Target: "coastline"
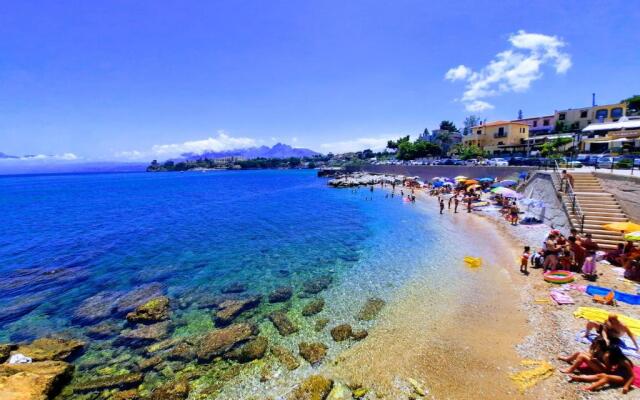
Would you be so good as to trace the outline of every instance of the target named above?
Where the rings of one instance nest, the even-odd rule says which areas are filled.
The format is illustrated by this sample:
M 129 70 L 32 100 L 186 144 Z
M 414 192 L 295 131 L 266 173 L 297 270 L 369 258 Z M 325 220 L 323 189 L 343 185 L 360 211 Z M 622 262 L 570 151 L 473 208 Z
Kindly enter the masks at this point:
M 477 270 L 467 269 L 466 273 L 473 275 L 473 279 L 460 288 L 463 293 L 428 292 L 423 289 L 433 277 L 427 273 L 415 277 L 399 290 L 366 340 L 340 354 L 337 364 L 327 369 L 332 377 L 373 389 L 377 398 L 391 398 L 412 393 L 412 380 L 426 390 L 429 398 L 475 399 L 479 396 L 498 399 L 533 398 L 528 393 L 522 397 L 507 375 L 518 366 L 519 359 L 515 347 L 527 331 L 527 316 L 520 310 L 519 303 L 507 300 L 518 297 L 517 288 L 512 285 L 512 278 L 508 272 L 509 261 L 516 260 L 517 247 L 487 221 L 462 213 L 441 216 L 450 224 L 450 235 L 458 232 L 468 251 L 484 258 L 484 265 Z M 423 192 L 418 197 L 420 212 L 430 212 L 429 208 L 435 209 L 435 200 Z M 460 260 L 450 260 L 451 268 L 466 268 Z

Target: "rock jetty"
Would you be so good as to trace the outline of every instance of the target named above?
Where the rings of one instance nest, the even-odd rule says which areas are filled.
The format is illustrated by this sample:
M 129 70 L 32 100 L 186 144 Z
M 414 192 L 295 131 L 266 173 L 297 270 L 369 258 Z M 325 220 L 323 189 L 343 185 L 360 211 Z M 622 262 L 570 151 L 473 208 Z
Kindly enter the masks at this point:
M 362 186 L 377 185 L 382 183 L 390 185 L 401 185 L 405 177 L 400 175 L 373 174 L 360 172 L 356 172 L 349 174 L 341 175 L 328 181 L 328 185 L 334 187 L 353 187 Z

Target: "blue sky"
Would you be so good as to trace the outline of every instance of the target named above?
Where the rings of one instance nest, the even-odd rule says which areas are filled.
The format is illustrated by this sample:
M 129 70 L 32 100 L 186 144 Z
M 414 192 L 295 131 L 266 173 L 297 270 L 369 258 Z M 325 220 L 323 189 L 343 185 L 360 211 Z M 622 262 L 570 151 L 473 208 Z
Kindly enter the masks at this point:
M 0 151 L 9 154 L 42 154 L 64 159 L 95 160 L 146 160 L 171 156 L 183 150 L 210 147 L 217 149 L 284 142 L 325 152 L 377 146 L 389 138 L 435 128 L 443 118 L 460 123 L 472 107 L 486 119 L 514 119 L 521 108 L 526 116 L 552 113 L 556 109 L 589 105 L 593 91 L 599 103 L 615 102 L 640 91 L 640 8 L 635 1 L 532 1 L 495 3 L 481 0 L 448 2 L 406 1 L 155 1 L 78 1 L 6 1 L 0 8 Z M 496 83 L 488 83 L 490 95 L 484 97 L 468 87 L 474 83 L 482 85 L 495 78 Z M 486 68 L 493 61 L 507 60 L 507 68 L 493 73 Z M 524 48 L 513 45 L 519 34 L 537 34 L 545 36 L 526 36 Z M 444 79 L 451 68 L 458 68 L 457 81 Z M 513 79 L 504 77 L 520 69 Z

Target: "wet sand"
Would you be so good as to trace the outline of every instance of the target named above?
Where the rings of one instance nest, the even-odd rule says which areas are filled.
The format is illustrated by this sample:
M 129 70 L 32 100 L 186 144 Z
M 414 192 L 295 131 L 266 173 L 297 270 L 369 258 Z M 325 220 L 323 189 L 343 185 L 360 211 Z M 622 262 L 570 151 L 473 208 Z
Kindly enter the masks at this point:
M 451 224 L 451 239 L 457 236 L 470 255 L 483 257 L 483 267 L 476 269 L 465 267 L 461 259 L 451 260 L 451 268 L 463 268 L 462 274 L 468 275 L 472 279 L 463 279 L 462 286 L 454 290 L 424 290 L 432 286 L 433 276 L 418 276 L 399 291 L 395 299 L 389 303 L 367 339 L 342 353 L 329 373 L 336 378 L 372 389 L 378 398 L 401 398 L 411 391 L 409 378 L 418 382 L 433 399 L 472 399 L 485 398 L 502 399 L 527 398 L 519 393 L 507 375 L 517 369 L 520 359 L 514 348 L 528 333 L 526 314 L 520 311 L 520 295 L 508 269 L 516 269 L 519 249 L 492 224 L 485 219 L 467 215 L 466 211 L 458 214 L 448 213 L 442 216 L 443 224 Z M 436 210 L 435 199 L 421 194 L 418 206 Z

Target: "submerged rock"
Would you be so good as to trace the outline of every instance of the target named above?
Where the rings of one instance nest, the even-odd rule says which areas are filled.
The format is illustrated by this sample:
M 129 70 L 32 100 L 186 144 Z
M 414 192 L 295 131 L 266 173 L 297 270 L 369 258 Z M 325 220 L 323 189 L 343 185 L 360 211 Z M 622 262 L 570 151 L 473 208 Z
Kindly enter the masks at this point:
M 347 324 L 341 324 L 331 329 L 330 333 L 334 341 L 338 342 L 343 341 L 349 339 L 352 335 L 353 333 L 351 325 Z
M 136 389 L 130 389 L 128 390 L 120 391 L 112 395 L 109 400 L 139 400 L 141 397 Z
M 317 314 L 323 310 L 325 303 L 324 299 L 320 298 L 313 300 L 306 304 L 304 308 L 302 310 L 302 315 L 305 316 L 311 316 Z
M 17 346 L 17 352 L 31 358 L 34 362 L 51 360 L 60 361 L 66 360 L 80 352 L 86 344 L 81 341 L 72 339 L 44 338 L 34 340 L 31 344 Z
M 126 319 L 132 323 L 149 323 L 163 321 L 169 319 L 169 298 L 165 296 L 161 296 L 152 299 L 145 303 L 137 307 L 134 311 L 127 314 Z
M 267 338 L 263 336 L 258 337 L 249 341 L 240 347 L 233 350 L 225 354 L 223 357 L 229 359 L 235 360 L 239 362 L 244 363 L 263 358 L 268 346 L 268 342 Z
M 297 369 L 300 365 L 300 363 L 293 353 L 286 348 L 282 346 L 271 346 L 271 353 L 289 370 L 293 370 Z
M 306 281 L 303 286 L 303 291 L 308 294 L 316 294 L 328 288 L 332 281 L 331 276 L 322 276 Z
M 65 362 L 59 361 L 45 361 L 23 364 L 4 364 L 0 365 L 0 399 L 25 400 L 36 400 L 53 398 L 60 390 L 71 378 L 74 370 L 73 366 Z
M 333 387 L 330 392 L 326 399 L 327 400 L 349 400 L 353 399 L 352 393 L 348 386 L 342 383 L 334 383 Z
M 299 354 L 308 362 L 313 365 L 321 361 L 325 357 L 328 347 L 322 343 L 316 342 L 312 343 L 302 342 L 299 345 Z
M 185 342 L 181 342 L 174 347 L 170 352 L 168 357 L 170 360 L 179 361 L 189 362 L 195 358 L 195 350 L 192 346 Z
M 163 359 L 159 356 L 155 356 L 150 358 L 140 360 L 137 364 L 138 369 L 141 371 L 145 371 L 151 369 L 155 367 L 163 362 Z
M 149 398 L 151 400 L 183 400 L 187 398 L 189 394 L 190 390 L 189 383 L 186 379 L 180 379 L 182 380 L 171 381 L 164 384 L 154 389 Z
M 73 316 L 73 320 L 80 323 L 87 324 L 95 323 L 108 318 L 112 317 L 116 308 L 116 301 L 122 296 L 122 292 L 107 291 L 103 291 L 82 301 L 75 311 Z
M 104 339 L 112 337 L 117 335 L 121 330 L 121 326 L 114 322 L 103 322 L 96 325 L 88 327 L 86 330 L 87 337 L 88 336 L 95 339 Z
M 379 298 L 369 298 L 365 303 L 363 307 L 357 315 L 357 320 L 363 320 L 367 321 L 375 319 L 384 306 L 385 305 L 385 301 Z
M 236 323 L 224 328 L 212 331 L 201 339 L 196 349 L 196 354 L 199 361 L 209 361 L 215 357 L 223 354 L 231 350 L 235 347 L 257 335 L 259 329 L 254 324 L 246 323 Z
M 288 300 L 292 297 L 293 293 L 293 288 L 286 286 L 276 288 L 273 292 L 270 293 L 268 298 L 270 303 L 284 302 Z
M 319 375 L 312 375 L 307 378 L 295 388 L 288 398 L 288 400 L 324 400 L 331 391 L 333 383 L 330 379 Z
M 368 336 L 368 332 L 367 331 L 363 329 L 363 330 L 353 332 L 352 337 L 353 339 L 359 341 L 364 339 Z
M 151 342 L 160 340 L 165 338 L 168 334 L 170 323 L 168 320 L 150 325 L 140 325 L 136 328 L 122 331 L 116 342 L 116 345 L 137 346 L 147 345 Z
M 325 318 L 318 318 L 320 319 L 316 320 L 314 327 L 314 330 L 317 332 L 321 331 L 327 326 L 330 321 L 329 319 Z
M 116 375 L 98 378 L 75 384 L 72 389 L 74 393 L 82 393 L 97 392 L 112 389 L 118 389 L 122 390 L 135 388 L 142 383 L 144 376 L 142 373 L 129 373 L 131 374 Z
M 159 283 L 152 283 L 138 286 L 118 299 L 115 304 L 115 312 L 119 315 L 124 315 L 132 311 L 137 307 L 157 297 L 163 296 L 163 286 Z
M 285 313 L 280 311 L 277 311 L 270 314 L 269 318 L 274 325 L 278 331 L 282 336 L 286 336 L 294 333 L 298 331 L 298 327 L 294 325 Z
M 221 292 L 226 294 L 233 293 L 242 293 L 246 291 L 248 287 L 244 284 L 239 282 L 235 282 L 226 286 L 221 289 Z
M 224 326 L 229 324 L 240 314 L 259 305 L 261 298 L 258 296 L 254 296 L 243 299 L 231 300 L 226 300 L 221 303 L 218 310 L 215 315 L 215 321 L 218 326 Z

